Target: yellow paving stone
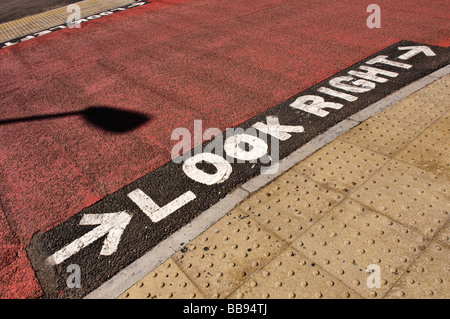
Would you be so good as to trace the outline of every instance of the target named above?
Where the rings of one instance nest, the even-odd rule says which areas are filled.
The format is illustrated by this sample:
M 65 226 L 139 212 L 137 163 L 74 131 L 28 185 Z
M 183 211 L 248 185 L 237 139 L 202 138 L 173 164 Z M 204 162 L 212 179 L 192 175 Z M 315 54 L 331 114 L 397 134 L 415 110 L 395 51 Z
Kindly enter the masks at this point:
M 444 226 L 440 233 L 436 235 L 435 240 L 438 241 L 444 245 L 450 247 L 450 222 L 447 222 L 446 226 Z
M 331 189 L 340 191 L 345 194 L 359 186 L 371 175 L 382 166 L 386 159 L 386 157 L 353 144 L 347 143 L 339 139 L 337 139 L 302 162 L 293 170 L 307 175 L 314 180 L 323 184 Z
M 403 148 L 413 139 L 418 136 L 425 127 L 424 126 L 411 123 L 392 117 L 387 116 L 382 113 L 374 116 L 354 128 L 340 137 L 341 140 L 352 143 L 359 146 L 386 156 L 391 156 Z
M 335 191 L 331 191 L 314 181 L 309 177 L 291 170 L 253 196 L 243 202 L 239 207 L 243 215 L 249 215 L 266 229 L 272 232 L 281 239 L 288 241 L 292 241 L 305 231 L 308 227 L 314 223 L 339 202 L 344 199 L 344 196 Z
M 424 236 L 400 224 L 395 222 L 383 215 L 373 211 L 352 200 L 346 200 L 335 208 L 326 216 L 309 229 L 293 243 L 294 247 L 339 280 L 365 298 L 381 298 L 386 294 L 412 262 L 425 247 L 427 240 Z M 367 281 L 369 277 L 368 269 L 373 265 L 380 268 L 380 286 L 375 288 L 368 286 Z
M 260 299 L 312 299 L 361 298 L 356 292 L 343 284 L 309 259 L 302 255 L 294 249 L 288 248 L 246 282 L 228 297 L 233 298 Z
M 446 178 L 450 181 L 450 151 L 449 147 L 450 143 L 450 135 L 437 130 L 432 126 L 426 130 L 411 142 L 400 152 L 394 157 L 399 160 L 429 171 L 433 173 Z
M 398 161 L 392 160 L 360 187 L 349 196 L 355 199 L 402 224 L 412 227 L 430 238 L 431 238 L 444 226 L 448 219 L 448 213 L 450 204 L 447 186 L 448 182 L 445 178 L 439 177 L 431 173 Z
M 397 298 L 416 299 L 420 298 L 443 299 L 450 299 L 450 248 L 438 242 L 433 241 L 411 266 L 405 274 L 387 295 L 386 298 Z
M 162 299 L 203 299 L 204 297 L 198 289 L 172 260 L 169 259 L 147 275 L 121 295 L 118 299 L 153 299 L 157 298 Z
M 415 93 L 406 98 L 404 101 L 421 100 L 427 102 L 426 110 L 430 109 L 432 110 L 435 108 L 447 107 L 447 109 L 449 105 L 450 91 L 450 76 L 448 75 L 432 83 Z
M 68 18 L 73 12 L 67 12 L 67 5 L 59 8 L 20 19 L 0 24 L 0 42 L 4 42 L 30 34 L 66 23 Z M 80 6 L 81 12 L 81 18 L 87 17 L 107 10 L 131 4 L 135 0 L 87 0 L 76 3 Z
M 240 215 L 238 211 L 232 211 L 213 226 L 195 239 L 183 249 L 175 254 L 172 258 L 207 298 L 225 298 L 253 274 L 260 269 L 283 249 L 283 244 L 280 239 L 265 230 L 256 222 L 248 217 Z
M 383 115 L 394 118 L 400 119 L 401 121 L 410 123 L 422 126 L 426 126 L 430 125 L 440 117 L 448 110 L 448 106 L 441 102 L 442 101 L 437 102 L 429 99 L 419 99 L 406 99 L 390 107 L 382 113 Z M 424 112 L 425 108 L 428 111 Z
M 398 103 L 391 106 L 383 112 L 383 115 L 419 125 L 429 126 L 431 124 L 448 111 L 450 106 L 450 93 L 449 86 L 450 78 L 447 76 L 431 84 L 406 98 Z
M 433 129 L 443 132 L 448 133 L 450 133 L 450 111 L 447 111 L 445 114 L 440 117 L 437 121 L 433 123 Z

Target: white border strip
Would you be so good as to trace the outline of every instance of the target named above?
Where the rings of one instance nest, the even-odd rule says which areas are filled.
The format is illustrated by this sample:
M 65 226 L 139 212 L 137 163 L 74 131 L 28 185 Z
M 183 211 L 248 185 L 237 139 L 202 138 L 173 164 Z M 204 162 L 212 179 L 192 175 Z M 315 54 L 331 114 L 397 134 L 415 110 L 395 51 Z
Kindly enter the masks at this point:
M 129 265 L 112 278 L 84 298 L 87 299 L 115 299 L 137 282 L 155 269 L 188 243 L 213 225 L 252 193 L 271 182 L 298 163 L 328 144 L 352 128 L 376 114 L 450 73 L 450 64 L 408 85 L 347 118 L 313 139 L 280 161 L 278 173 L 270 175 L 260 175 L 241 185 L 223 199 L 201 214 L 187 225 L 160 243 L 140 258 Z

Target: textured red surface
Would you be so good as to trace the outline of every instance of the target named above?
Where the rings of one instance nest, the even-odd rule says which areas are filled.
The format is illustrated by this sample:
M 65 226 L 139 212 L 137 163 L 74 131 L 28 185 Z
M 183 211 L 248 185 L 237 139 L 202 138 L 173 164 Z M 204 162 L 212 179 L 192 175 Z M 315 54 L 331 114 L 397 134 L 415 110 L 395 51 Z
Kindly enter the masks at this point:
M 402 39 L 444 46 L 449 46 L 449 2 L 445 0 L 423 1 L 419 0 L 377 1 L 382 10 L 382 29 L 368 29 L 366 8 L 370 1 L 282 0 L 168 0 L 153 2 L 144 6 L 82 24 L 80 29 L 62 30 L 0 51 L 0 120 L 63 112 L 78 111 L 90 106 L 107 106 L 143 112 L 151 117 L 150 122 L 134 131 L 119 135 L 106 132 L 87 123 L 80 117 L 75 116 L 49 120 L 0 125 L 0 298 L 33 298 L 40 295 L 41 291 L 24 251 L 34 233 L 48 230 L 100 199 L 169 161 L 171 148 L 176 143 L 170 139 L 173 128 L 185 127 L 193 131 L 194 118 L 203 120 L 203 128 L 216 127 L 223 129 L 236 125 L 370 55 Z

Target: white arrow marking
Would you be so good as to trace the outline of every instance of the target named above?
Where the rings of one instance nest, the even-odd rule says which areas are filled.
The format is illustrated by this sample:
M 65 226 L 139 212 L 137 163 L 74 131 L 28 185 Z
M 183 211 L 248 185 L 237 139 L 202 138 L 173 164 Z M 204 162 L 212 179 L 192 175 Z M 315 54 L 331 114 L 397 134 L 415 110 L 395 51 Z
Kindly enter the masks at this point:
M 416 55 L 420 53 L 424 53 L 427 56 L 436 56 L 436 54 L 427 46 L 408 46 L 406 47 L 400 47 L 397 49 L 402 50 L 410 50 L 397 58 L 404 60 L 407 60 Z
M 103 244 L 100 255 L 108 256 L 112 254 L 116 251 L 123 232 L 133 217 L 125 211 L 103 214 L 85 214 L 80 221 L 80 225 L 100 225 L 64 247 L 46 259 L 46 262 L 51 266 L 60 264 L 67 259 L 81 250 L 107 234 L 108 235 Z

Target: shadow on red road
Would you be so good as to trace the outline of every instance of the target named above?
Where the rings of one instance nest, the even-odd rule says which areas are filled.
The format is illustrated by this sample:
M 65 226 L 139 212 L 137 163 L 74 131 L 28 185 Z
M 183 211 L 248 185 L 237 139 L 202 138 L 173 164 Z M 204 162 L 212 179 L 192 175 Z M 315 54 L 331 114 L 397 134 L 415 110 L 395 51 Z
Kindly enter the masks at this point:
M 126 110 L 123 110 L 106 106 L 92 106 L 80 111 L 51 114 L 38 115 L 29 117 L 0 120 L 0 125 L 16 123 L 22 122 L 37 121 L 73 116 L 81 116 L 89 123 L 108 132 L 119 133 L 124 133 L 129 132 L 150 121 L 152 117 L 144 113 Z

